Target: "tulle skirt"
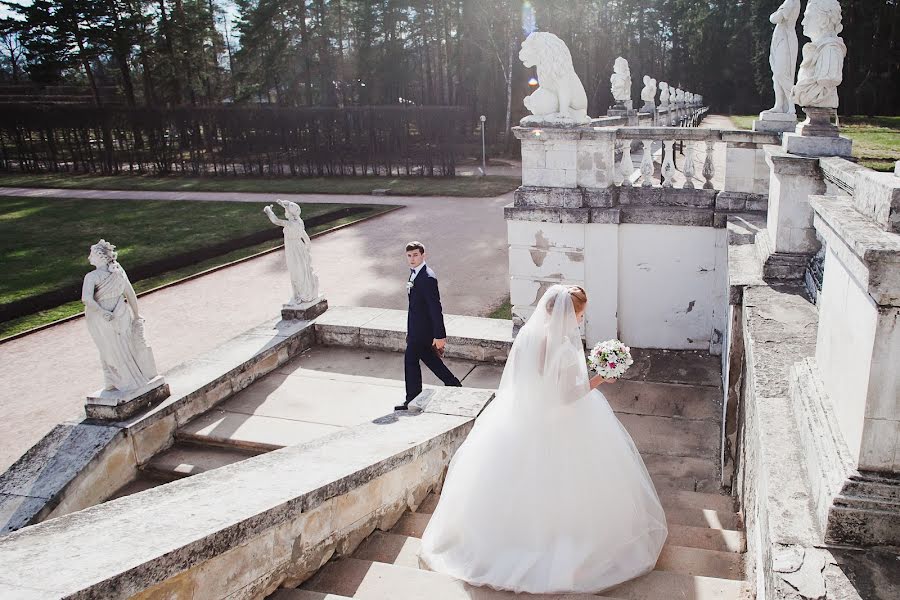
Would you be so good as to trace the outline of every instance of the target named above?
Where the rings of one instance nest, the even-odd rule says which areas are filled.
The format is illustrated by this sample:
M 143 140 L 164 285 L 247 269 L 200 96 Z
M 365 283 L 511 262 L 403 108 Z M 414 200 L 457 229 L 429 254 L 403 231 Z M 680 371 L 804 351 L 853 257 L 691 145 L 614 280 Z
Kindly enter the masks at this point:
M 511 402 L 498 397 L 477 420 L 473 430 L 452 459 L 437 509 L 423 535 L 420 558 L 427 567 L 475 585 L 529 593 L 598 592 L 653 570 L 667 535 L 665 517 L 656 492 L 637 449 L 600 392 L 595 390 L 577 402 L 563 405 L 551 401 L 539 414 L 525 415 Z

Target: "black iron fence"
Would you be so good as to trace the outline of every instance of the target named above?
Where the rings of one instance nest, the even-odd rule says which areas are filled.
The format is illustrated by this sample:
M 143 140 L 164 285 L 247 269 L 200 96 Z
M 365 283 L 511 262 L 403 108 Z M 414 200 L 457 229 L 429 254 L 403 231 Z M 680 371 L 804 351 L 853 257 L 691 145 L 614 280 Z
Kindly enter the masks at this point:
M 0 170 L 9 172 L 48 173 L 66 172 L 99 174 L 319 176 L 350 175 L 454 175 L 460 148 L 473 130 L 471 111 L 463 107 L 433 106 L 396 106 L 339 108 L 235 107 L 181 108 L 161 109 L 8 104 L 0 107 Z

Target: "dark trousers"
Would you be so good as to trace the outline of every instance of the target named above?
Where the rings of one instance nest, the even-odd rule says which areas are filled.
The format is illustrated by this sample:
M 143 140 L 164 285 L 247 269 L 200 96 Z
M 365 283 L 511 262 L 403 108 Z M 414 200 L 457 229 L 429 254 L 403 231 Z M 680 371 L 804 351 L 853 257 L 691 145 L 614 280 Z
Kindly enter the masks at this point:
M 406 403 L 411 402 L 422 390 L 422 375 L 419 361 L 423 362 L 446 386 L 461 386 L 460 382 L 437 355 L 432 347 L 432 340 L 422 342 L 408 341 L 405 356 Z

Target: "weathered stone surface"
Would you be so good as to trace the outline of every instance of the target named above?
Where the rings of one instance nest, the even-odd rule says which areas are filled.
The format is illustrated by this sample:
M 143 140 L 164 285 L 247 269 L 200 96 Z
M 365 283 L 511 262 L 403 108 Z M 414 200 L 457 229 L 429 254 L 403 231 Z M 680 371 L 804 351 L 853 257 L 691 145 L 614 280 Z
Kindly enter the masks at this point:
M 547 207 L 582 208 L 583 202 L 582 189 L 572 188 L 538 187 L 521 186 L 514 192 L 515 206 L 520 207 Z
M 284 305 L 281 312 L 282 319 L 287 321 L 294 320 L 307 321 L 315 318 L 324 313 L 328 307 L 327 299 L 322 295 L 319 299 L 295 305 L 291 304 Z
M 900 235 L 900 179 L 891 173 L 880 173 L 868 170 L 860 170 L 856 172 L 855 187 L 852 197 L 854 207 L 861 213 L 874 221 L 879 227 L 888 232 Z
M 714 190 L 679 188 L 653 187 L 641 186 L 639 187 L 623 187 L 618 190 L 619 203 L 622 207 L 631 206 L 670 207 L 701 208 L 710 209 L 716 206 L 716 198 L 717 192 Z
M 471 419 L 420 412 L 383 422 L 367 424 L 311 443 L 266 454 L 81 512 L 19 531 L 0 539 L 0 561 L 4 566 L 1 581 L 14 589 L 40 580 L 42 588 L 78 598 L 125 598 L 247 544 L 259 545 L 274 528 L 352 490 L 374 483 L 381 477 L 408 465 L 415 471 L 419 457 L 429 461 L 421 483 L 433 486 L 453 451 L 471 428 Z M 393 485 L 386 480 L 377 484 L 385 496 L 372 492 L 366 498 L 382 498 L 391 505 L 416 484 L 405 475 Z M 257 566 L 281 569 L 287 566 L 263 559 L 251 561 Z M 138 513 L 143 527 L 130 526 Z M 282 546 L 269 555 L 285 556 Z M 359 528 L 345 529 L 347 537 Z
M 434 388 L 423 391 L 411 404 L 424 412 L 456 416 L 476 418 L 494 397 L 494 391 L 476 390 L 461 388 Z
M 663 206 L 647 207 L 640 207 L 632 206 L 621 208 L 621 222 L 633 224 L 655 224 L 681 226 L 712 227 L 714 223 L 714 212 L 708 209 Z
M 26 496 L 49 498 L 58 492 L 61 482 L 66 482 L 82 467 L 89 462 L 113 439 L 122 433 L 122 428 L 111 425 L 80 423 L 65 423 L 57 426 L 0 476 L 0 493 L 14 494 Z
M 856 177 L 858 172 L 868 170 L 864 166 L 841 157 L 825 157 L 820 159 L 819 164 L 822 171 L 828 188 L 825 192 L 829 195 L 845 195 L 852 196 L 856 183 Z
M 803 135 L 795 133 L 785 133 L 782 144 L 785 151 L 791 154 L 810 157 L 849 157 L 852 153 L 852 139 L 843 136 L 833 137 L 826 137 Z
M 121 421 L 129 418 L 151 406 L 157 404 L 170 396 L 170 388 L 163 377 L 157 376 L 144 387 L 122 394 L 117 394 L 113 396 L 104 396 L 103 390 L 88 396 L 85 406 L 86 417 L 92 419 L 111 421 Z
M 867 289 L 869 294 L 876 303 L 882 306 L 900 306 L 900 236 L 885 231 L 853 208 L 840 198 L 823 196 L 814 196 L 809 200 L 815 213 L 815 226 L 827 246 L 862 286 Z

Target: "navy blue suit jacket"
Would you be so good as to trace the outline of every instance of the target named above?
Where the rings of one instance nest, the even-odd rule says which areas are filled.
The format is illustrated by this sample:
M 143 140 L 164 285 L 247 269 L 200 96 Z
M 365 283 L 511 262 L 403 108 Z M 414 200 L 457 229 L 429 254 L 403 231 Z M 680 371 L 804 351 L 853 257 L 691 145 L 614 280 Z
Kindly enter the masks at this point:
M 407 330 L 409 343 L 426 343 L 430 344 L 433 339 L 441 339 L 446 338 L 446 334 L 436 274 L 427 265 L 419 271 L 413 282 L 413 286 L 409 291 L 409 304 Z

